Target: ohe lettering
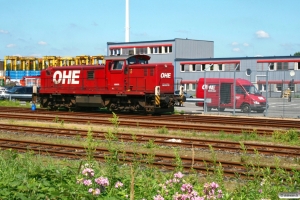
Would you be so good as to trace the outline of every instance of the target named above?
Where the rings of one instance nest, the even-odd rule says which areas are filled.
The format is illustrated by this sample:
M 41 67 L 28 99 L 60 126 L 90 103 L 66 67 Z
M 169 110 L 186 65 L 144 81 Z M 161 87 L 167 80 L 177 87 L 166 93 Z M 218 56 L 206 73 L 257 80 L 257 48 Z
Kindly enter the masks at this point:
M 161 78 L 171 78 L 171 73 L 161 73 Z
M 79 84 L 79 80 L 80 70 L 72 70 L 66 71 L 68 70 L 64 70 L 62 71 L 56 71 L 53 75 L 53 80 L 54 84 L 66 84 L 67 81 L 67 84 Z

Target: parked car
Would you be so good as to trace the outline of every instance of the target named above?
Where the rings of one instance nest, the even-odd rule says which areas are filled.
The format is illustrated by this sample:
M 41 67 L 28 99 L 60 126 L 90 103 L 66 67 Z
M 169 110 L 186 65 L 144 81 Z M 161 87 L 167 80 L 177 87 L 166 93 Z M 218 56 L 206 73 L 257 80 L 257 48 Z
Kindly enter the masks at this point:
M 0 87 L 0 94 L 4 93 L 8 91 L 7 88 L 4 87 Z
M 187 98 L 193 98 L 193 95 L 188 93 L 184 91 L 184 96 Z M 173 93 L 176 95 L 179 95 L 179 92 L 181 91 L 177 90 Z
M 5 100 L 12 100 L 27 101 L 31 101 L 32 99 L 32 97 L 33 87 L 27 86 L 15 86 L 9 90 L 1 93 L 0 95 L 0 99 Z

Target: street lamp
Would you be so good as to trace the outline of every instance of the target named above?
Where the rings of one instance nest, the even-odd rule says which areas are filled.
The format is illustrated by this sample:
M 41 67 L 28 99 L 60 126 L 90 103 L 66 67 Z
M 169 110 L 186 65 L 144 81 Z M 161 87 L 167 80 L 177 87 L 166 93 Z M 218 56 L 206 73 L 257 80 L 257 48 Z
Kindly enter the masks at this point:
M 291 102 L 291 92 L 292 92 L 291 88 L 294 83 L 294 79 L 292 79 L 289 84 L 290 93 L 288 98 L 288 102 Z M 295 71 L 293 70 L 290 71 L 290 75 L 292 78 L 295 74 Z
M 273 65 L 273 63 L 269 63 L 268 68 L 266 72 L 266 108 L 264 116 L 267 116 L 268 114 L 268 86 L 269 88 L 268 83 L 268 73 L 270 69 L 271 65 Z

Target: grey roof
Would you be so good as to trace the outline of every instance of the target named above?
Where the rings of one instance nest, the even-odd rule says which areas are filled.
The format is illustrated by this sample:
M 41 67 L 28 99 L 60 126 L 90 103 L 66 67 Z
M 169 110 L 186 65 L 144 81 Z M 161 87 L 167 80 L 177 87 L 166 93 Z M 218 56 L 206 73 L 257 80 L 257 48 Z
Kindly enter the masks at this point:
M 147 41 L 143 41 L 127 42 L 107 42 L 107 45 L 126 45 L 143 43 L 156 43 L 161 42 L 159 43 L 164 42 L 173 42 L 177 40 L 186 40 L 201 41 L 207 41 L 211 42 L 213 41 L 205 40 L 198 40 L 194 39 L 182 38 L 174 38 L 176 39 L 162 40 L 157 40 Z
M 125 60 L 131 57 L 141 57 L 148 60 L 150 59 L 150 56 L 146 55 L 122 55 L 120 56 L 104 56 L 104 59 L 107 60 Z
M 262 57 L 235 57 L 217 58 L 176 58 L 175 61 L 206 61 L 210 60 L 214 61 L 223 60 L 250 60 L 254 59 L 258 60 L 271 59 L 300 59 L 300 56 L 264 56 Z

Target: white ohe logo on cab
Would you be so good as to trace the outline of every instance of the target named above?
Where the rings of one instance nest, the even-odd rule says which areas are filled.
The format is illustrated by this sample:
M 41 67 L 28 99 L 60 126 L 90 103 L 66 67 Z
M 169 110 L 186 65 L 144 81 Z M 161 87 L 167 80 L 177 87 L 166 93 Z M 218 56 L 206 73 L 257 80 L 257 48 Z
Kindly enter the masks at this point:
M 80 70 L 64 70 L 62 71 L 56 71 L 53 75 L 53 80 L 54 84 L 66 84 L 67 81 L 67 84 L 79 84 L 79 80 Z

